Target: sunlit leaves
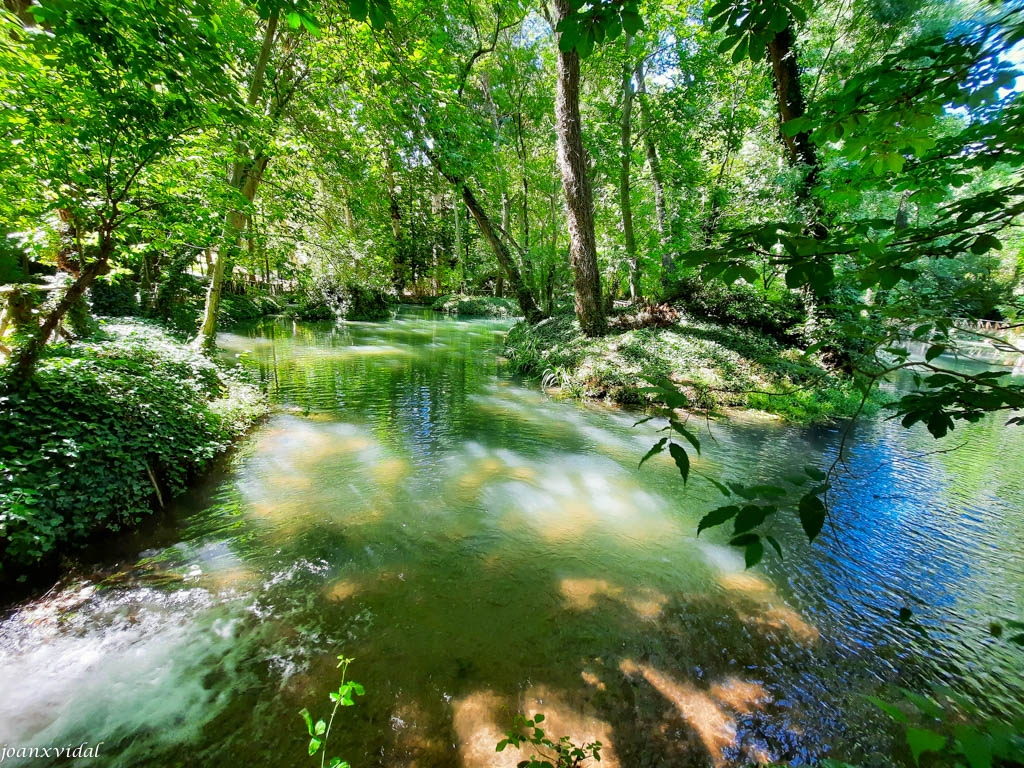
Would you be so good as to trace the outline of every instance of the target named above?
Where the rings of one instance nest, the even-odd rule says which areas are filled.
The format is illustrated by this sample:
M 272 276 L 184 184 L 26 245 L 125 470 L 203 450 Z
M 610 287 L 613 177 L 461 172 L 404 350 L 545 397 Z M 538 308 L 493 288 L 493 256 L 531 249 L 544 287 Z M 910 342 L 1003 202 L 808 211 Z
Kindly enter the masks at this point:
M 363 22 L 368 19 L 373 30 L 381 30 L 388 24 L 397 21 L 389 0 L 349 0 L 350 15 L 354 20 Z

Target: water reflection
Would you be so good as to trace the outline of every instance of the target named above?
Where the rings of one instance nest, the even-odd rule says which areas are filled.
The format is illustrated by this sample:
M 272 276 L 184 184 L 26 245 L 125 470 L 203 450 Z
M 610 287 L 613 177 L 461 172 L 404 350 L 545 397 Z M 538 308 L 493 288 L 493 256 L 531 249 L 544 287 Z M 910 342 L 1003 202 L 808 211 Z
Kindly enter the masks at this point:
M 937 455 L 928 435 L 882 422 L 860 428 L 835 513 L 846 535 L 842 544 L 801 545 L 798 520 L 780 519 L 776 532 L 788 556 L 749 573 L 721 530 L 695 537 L 696 522 L 718 493 L 695 482 L 683 493 L 671 458 L 657 457 L 638 470 L 637 459 L 656 438 L 655 423 L 633 428 L 634 414 L 556 401 L 507 375 L 498 357 L 504 323 L 441 320 L 410 310 L 389 324 L 300 325 L 275 320 L 222 338 L 225 354 L 262 379 L 282 408 L 237 454 L 231 468 L 178 503 L 171 544 L 162 538 L 133 562 L 111 565 L 100 590 L 86 585 L 15 611 L 0 626 L 0 742 L 102 740 L 111 765 L 200 766 L 218 763 L 306 765 L 299 708 L 325 711 L 337 652 L 357 657 L 352 672 L 369 693 L 346 712 L 335 753 L 360 766 L 515 765 L 523 755 L 493 751 L 516 711 L 547 714 L 549 735 L 604 741 L 606 765 L 726 765 L 767 758 L 803 762 L 828 754 L 853 760 L 890 747 L 883 717 L 862 699 L 885 682 L 943 681 L 980 693 L 993 708 L 1020 707 L 1024 655 L 984 634 L 990 617 L 1019 612 L 1024 584 L 1022 476 L 1005 457 L 1021 456 L 1024 437 L 991 421 L 957 429 L 970 438 L 963 451 Z M 714 424 L 700 468 L 724 479 L 769 479 L 830 454 L 838 440 L 836 429 L 789 429 L 769 420 Z M 910 605 L 916 619 L 901 624 L 898 609 Z

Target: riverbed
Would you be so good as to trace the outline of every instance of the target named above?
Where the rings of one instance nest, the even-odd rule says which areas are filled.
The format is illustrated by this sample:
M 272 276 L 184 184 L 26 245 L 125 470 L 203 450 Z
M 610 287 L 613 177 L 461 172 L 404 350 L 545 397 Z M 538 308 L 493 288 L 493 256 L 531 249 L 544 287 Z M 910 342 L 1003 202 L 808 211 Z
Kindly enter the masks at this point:
M 218 338 L 224 357 L 266 386 L 278 409 L 223 465 L 146 531 L 114 544 L 94 576 L 9 611 L 0 624 L 0 745 L 46 747 L 103 742 L 97 766 L 311 766 L 301 708 L 327 717 L 339 653 L 355 659 L 348 672 L 367 692 L 337 714 L 327 750 L 357 767 L 513 766 L 527 755 L 494 749 L 517 712 L 546 714 L 548 736 L 602 742 L 602 766 L 729 766 L 769 760 L 806 763 L 828 756 L 882 766 L 905 758 L 898 730 L 864 695 L 894 696 L 893 687 L 944 684 L 970 695 L 988 712 L 1023 712 L 1024 651 L 989 632 L 991 621 L 1022 618 L 1024 599 L 1024 428 L 1003 428 L 1005 416 L 961 426 L 945 441 L 876 417 L 854 429 L 848 465 L 831 509 L 837 530 L 808 546 L 793 515 L 775 524 L 785 552 L 748 571 L 722 530 L 696 535 L 697 521 L 722 497 L 696 476 L 685 489 L 669 457 L 637 465 L 658 436 L 658 420 L 635 426 L 639 413 L 564 400 L 512 375 L 500 354 L 508 322 L 453 319 L 405 308 L 391 322 L 324 324 L 269 320 Z M 796 428 L 766 417 L 741 416 L 702 425 L 704 450 L 693 469 L 717 479 L 767 483 L 797 468 L 831 462 L 841 435 L 839 427 Z

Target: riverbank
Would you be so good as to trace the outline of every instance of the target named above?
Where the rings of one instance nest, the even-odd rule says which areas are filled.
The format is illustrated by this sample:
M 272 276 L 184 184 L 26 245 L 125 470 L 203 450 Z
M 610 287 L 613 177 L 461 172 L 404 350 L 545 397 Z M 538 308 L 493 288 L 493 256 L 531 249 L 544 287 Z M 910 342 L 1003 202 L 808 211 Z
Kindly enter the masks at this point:
M 525 375 L 544 378 L 545 383 L 580 399 L 606 400 L 621 404 L 644 405 L 659 402 L 655 395 L 638 391 L 668 378 L 680 387 L 696 409 L 713 411 L 728 408 L 745 408 L 774 414 L 794 423 L 818 423 L 854 415 L 861 403 L 861 394 L 850 380 L 826 369 L 818 360 L 795 347 L 788 347 L 751 329 L 715 323 L 672 310 L 646 325 L 620 315 L 606 335 L 594 338 L 583 335 L 573 315 L 556 316 L 533 326 L 521 321 L 511 329 L 506 339 L 506 354 L 514 370 Z M 875 399 L 865 409 L 878 410 Z
M 132 528 L 187 487 L 189 482 L 269 411 L 261 391 L 222 369 L 154 324 L 131 320 L 106 322 L 90 340 L 50 347 L 30 384 L 0 404 L 0 582 L 11 580 L 74 550 L 93 535 Z

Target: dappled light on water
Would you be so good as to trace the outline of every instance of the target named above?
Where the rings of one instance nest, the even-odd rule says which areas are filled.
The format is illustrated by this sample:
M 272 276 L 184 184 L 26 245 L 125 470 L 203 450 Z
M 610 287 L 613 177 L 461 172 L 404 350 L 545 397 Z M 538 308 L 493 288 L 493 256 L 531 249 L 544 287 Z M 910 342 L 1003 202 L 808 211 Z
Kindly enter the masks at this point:
M 690 683 L 681 682 L 647 664 L 638 664 L 631 659 L 624 659 L 619 667 L 626 676 L 640 675 L 670 703 L 694 730 L 716 766 L 725 764 L 725 751 L 733 746 L 737 737 L 736 714 L 747 714 L 764 702 L 770 701 L 770 697 L 760 684 L 731 679 L 705 690 Z M 759 764 L 771 762 L 771 758 L 762 752 L 748 757 Z
M 272 321 L 224 338 L 225 355 L 265 384 L 280 407 L 218 473 L 180 500 L 152 531 L 129 538 L 86 582 L 17 608 L 0 622 L 0 744 L 105 740 L 105 765 L 204 768 L 209 765 L 304 765 L 303 709 L 324 713 L 340 653 L 356 658 L 350 672 L 367 690 L 342 716 L 338 755 L 360 768 L 437 768 L 515 765 L 529 754 L 494 749 L 517 714 L 544 714 L 547 735 L 604 743 L 601 765 L 737 766 L 768 758 L 805 764 L 826 755 L 853 758 L 888 749 L 885 718 L 863 698 L 891 682 L 971 680 L 992 702 L 1011 711 L 1024 696 L 1019 650 L 992 641 L 978 617 L 999 615 L 1018 598 L 1024 579 L 1024 553 L 1005 544 L 1021 538 L 1024 480 L 1007 462 L 993 464 L 990 457 L 1021 455 L 1024 439 L 983 423 L 969 426 L 974 453 L 923 456 L 931 443 L 890 423 L 862 427 L 851 453 L 862 473 L 839 488 L 833 517 L 850 535 L 848 547 L 823 540 L 808 548 L 794 516 L 780 516 L 775 533 L 787 552 L 749 571 L 723 529 L 695 535 L 698 519 L 723 497 L 696 475 L 684 489 L 669 456 L 636 465 L 660 433 L 658 420 L 633 427 L 640 414 L 554 399 L 507 374 L 498 358 L 505 322 L 436 320 L 405 309 L 394 322 L 331 325 Z M 839 438 L 836 429 L 788 429 L 772 419 L 713 423 L 694 468 L 725 480 L 771 479 L 804 464 L 820 464 Z M 915 607 L 912 623 L 897 620 L 905 605 Z

